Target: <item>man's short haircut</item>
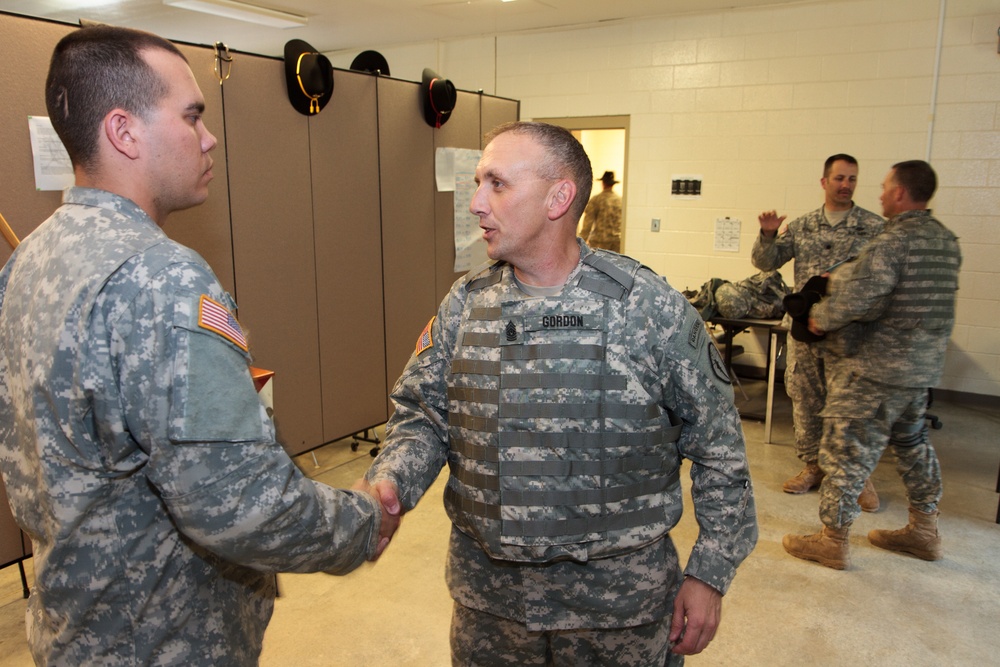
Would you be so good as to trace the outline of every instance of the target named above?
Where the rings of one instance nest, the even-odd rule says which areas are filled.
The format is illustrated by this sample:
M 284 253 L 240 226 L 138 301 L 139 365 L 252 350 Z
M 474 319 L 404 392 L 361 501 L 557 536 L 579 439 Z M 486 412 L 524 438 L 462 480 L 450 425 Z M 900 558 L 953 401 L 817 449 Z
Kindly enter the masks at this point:
M 857 166 L 858 164 L 857 160 L 852 155 L 840 153 L 832 155 L 826 159 L 824 166 L 823 177 L 827 178 L 835 161 L 844 161 Z
M 509 132 L 528 135 L 535 139 L 545 148 L 548 158 L 543 164 L 537 165 L 536 170 L 539 176 L 555 180 L 568 178 L 576 183 L 577 191 L 569 213 L 576 221 L 581 217 L 590 198 L 594 180 L 591 162 L 579 141 L 567 129 L 546 123 L 519 121 L 512 121 L 500 125 L 486 134 L 484 146 L 500 135 Z
M 906 190 L 913 201 L 919 203 L 926 203 L 932 198 L 936 190 L 937 184 L 936 175 L 930 164 L 922 160 L 910 160 L 897 163 L 892 167 L 894 174 L 893 180 L 900 186 Z
M 46 82 L 45 95 L 48 114 L 73 163 L 87 169 L 93 166 L 98 152 L 98 140 L 101 122 L 110 111 L 119 108 L 145 119 L 169 88 L 168 82 L 162 80 L 143 58 L 143 50 L 162 49 L 187 60 L 172 43 L 154 34 L 127 28 L 100 25 L 78 29 L 65 36 L 54 49 Z

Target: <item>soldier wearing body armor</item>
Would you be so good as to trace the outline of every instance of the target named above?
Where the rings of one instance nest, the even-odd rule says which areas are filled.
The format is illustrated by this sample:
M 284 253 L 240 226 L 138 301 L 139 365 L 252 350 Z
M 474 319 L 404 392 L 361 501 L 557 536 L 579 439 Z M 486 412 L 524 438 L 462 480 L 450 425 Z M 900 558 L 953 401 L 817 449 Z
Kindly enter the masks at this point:
M 811 277 L 824 275 L 832 267 L 859 254 L 863 247 L 881 232 L 885 221 L 876 214 L 855 205 L 852 198 L 857 184 L 858 164 L 855 158 L 846 154 L 834 154 L 825 161 L 821 182 L 825 195 L 825 205 L 790 222 L 779 235 L 778 230 L 785 218 L 772 211 L 763 212 L 759 217 L 761 232 L 754 244 L 751 257 L 753 265 L 763 271 L 776 270 L 794 258 L 794 292 L 800 292 Z M 785 493 L 802 494 L 818 487 L 823 475 L 818 459 L 823 423 L 819 415 L 825 404 L 828 381 L 824 358 L 836 341 L 805 342 L 790 337 L 788 341 L 788 358 L 785 375 L 785 388 L 792 401 L 796 454 L 805 467 L 782 485 Z M 865 511 L 877 511 L 880 501 L 870 480 L 864 487 L 861 503 Z M 786 325 L 791 326 L 791 321 L 786 317 Z
M 664 665 L 700 651 L 711 641 L 719 621 L 722 597 L 757 538 L 754 502 L 740 424 L 727 371 L 696 310 L 662 278 L 630 258 L 588 247 L 575 233 L 592 177 L 590 163 L 580 144 L 564 129 L 544 124 L 512 122 L 492 131 L 476 172 L 478 187 L 470 208 L 479 218 L 492 262 L 457 281 L 428 324 L 391 396 L 395 406 L 382 449 L 360 486 L 376 490 L 389 510 L 413 508 L 446 463 L 450 469 L 444 502 L 453 526 L 445 575 L 455 604 L 451 634 L 453 663 L 462 665 L 561 664 Z M 701 530 L 683 573 L 669 533 L 681 515 L 680 463 L 691 460 L 692 495 Z
M 855 355 L 828 358 L 829 385 L 819 463 L 825 473 L 821 486 L 820 515 L 824 527 L 818 535 L 786 535 L 783 544 L 790 554 L 837 569 L 849 567 L 848 532 L 859 513 L 856 497 L 887 446 L 894 452 L 910 505 L 908 525 L 899 530 L 872 530 L 868 541 L 881 548 L 912 554 L 926 560 L 938 560 L 942 554 L 937 519 L 942 487 L 940 467 L 924 421 L 929 389 L 941 380 L 946 347 L 954 324 L 956 295 L 961 257 L 956 237 L 934 217 L 926 207 L 936 188 L 936 176 L 928 163 L 917 160 L 894 164 L 883 184 L 882 204 L 888 222 L 884 231 L 851 263 L 831 273 L 827 296 L 811 309 L 809 327 L 816 334 L 837 330 L 853 322 L 861 322 L 863 337 Z

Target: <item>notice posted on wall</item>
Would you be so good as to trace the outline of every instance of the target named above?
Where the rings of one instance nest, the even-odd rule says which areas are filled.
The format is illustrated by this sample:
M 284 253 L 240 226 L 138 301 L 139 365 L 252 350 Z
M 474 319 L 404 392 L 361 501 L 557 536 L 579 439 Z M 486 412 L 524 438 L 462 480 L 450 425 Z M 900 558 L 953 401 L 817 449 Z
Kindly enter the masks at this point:
M 465 272 L 487 261 L 486 244 L 483 239 L 478 217 L 472 214 L 469 209 L 476 188 L 475 179 L 475 170 L 481 155 L 481 150 L 453 148 L 438 148 L 436 152 L 435 165 L 438 192 L 454 192 L 454 238 L 455 254 L 454 271 L 458 273 Z
M 72 165 L 64 146 L 55 131 L 48 117 L 28 116 L 30 140 L 33 156 L 35 181 L 37 190 L 62 190 L 74 184 L 74 177 Z
M 715 229 L 714 249 L 717 251 L 734 252 L 739 252 L 740 246 L 740 240 L 741 220 L 725 217 L 716 220 Z

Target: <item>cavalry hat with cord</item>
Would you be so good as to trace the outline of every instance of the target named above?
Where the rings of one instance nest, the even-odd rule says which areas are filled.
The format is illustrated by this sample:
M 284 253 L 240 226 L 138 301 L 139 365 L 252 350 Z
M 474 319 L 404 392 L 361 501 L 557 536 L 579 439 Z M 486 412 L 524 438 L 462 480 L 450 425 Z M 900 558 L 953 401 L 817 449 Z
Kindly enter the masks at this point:
M 294 39 L 287 42 L 284 48 L 285 73 L 290 103 L 298 112 L 308 116 L 318 114 L 331 99 L 334 87 L 333 66 L 327 57 L 319 53 L 304 40 Z
M 450 80 L 445 79 L 429 68 L 425 68 L 422 74 L 421 99 L 425 120 L 431 127 L 439 128 L 449 119 L 457 101 L 457 90 Z

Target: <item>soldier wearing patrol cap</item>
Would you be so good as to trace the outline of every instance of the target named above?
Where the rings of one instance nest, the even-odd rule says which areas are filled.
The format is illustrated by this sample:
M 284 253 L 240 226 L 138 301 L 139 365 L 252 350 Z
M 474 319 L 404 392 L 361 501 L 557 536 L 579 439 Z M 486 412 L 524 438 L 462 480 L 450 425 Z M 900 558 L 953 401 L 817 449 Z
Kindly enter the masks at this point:
M 339 491 L 306 479 L 275 440 L 274 426 L 257 396 L 249 370 L 249 341 L 234 315 L 235 305 L 200 255 L 170 240 L 160 228 L 171 212 L 199 204 L 207 197 L 216 140 L 201 120 L 205 101 L 182 54 L 170 43 L 146 32 L 102 26 L 71 31 L 55 48 L 46 85 L 47 111 L 73 162 L 77 186 L 65 190 L 62 206 L 18 246 L 0 275 L 0 466 L 15 519 L 32 540 L 36 576 L 27 611 L 28 644 L 37 665 L 255 665 L 274 603 L 276 571 L 346 573 L 380 552 L 398 521 L 368 493 Z
M 491 132 L 476 171 L 478 187 L 469 209 L 478 216 L 492 262 L 457 281 L 419 338 L 415 350 L 391 394 L 395 407 L 381 451 L 364 479 L 391 511 L 412 509 L 446 463 L 451 467 L 444 502 L 453 526 L 445 575 L 455 603 L 451 633 L 452 663 L 486 665 L 539 664 L 571 664 L 674 665 L 709 645 L 719 622 L 722 597 L 757 538 L 755 508 L 741 427 L 729 378 L 696 310 L 662 278 L 632 259 L 587 246 L 575 233 L 590 190 L 593 170 L 581 145 L 564 129 L 545 124 L 520 122 L 502 125 Z M 685 457 L 691 461 L 692 496 L 701 531 L 683 572 L 669 532 L 682 514 L 680 466 Z

